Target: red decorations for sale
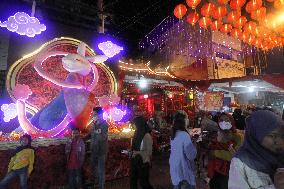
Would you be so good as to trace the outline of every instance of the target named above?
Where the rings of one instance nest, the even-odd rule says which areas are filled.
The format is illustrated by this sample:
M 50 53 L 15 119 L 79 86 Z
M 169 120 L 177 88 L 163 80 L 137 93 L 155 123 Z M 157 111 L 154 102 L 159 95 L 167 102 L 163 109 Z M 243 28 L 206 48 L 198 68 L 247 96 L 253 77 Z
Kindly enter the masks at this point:
M 184 4 L 180 4 L 176 6 L 174 10 L 174 13 L 175 17 L 179 18 L 177 19 L 182 19 L 185 15 L 187 11 L 187 9 L 185 5 Z

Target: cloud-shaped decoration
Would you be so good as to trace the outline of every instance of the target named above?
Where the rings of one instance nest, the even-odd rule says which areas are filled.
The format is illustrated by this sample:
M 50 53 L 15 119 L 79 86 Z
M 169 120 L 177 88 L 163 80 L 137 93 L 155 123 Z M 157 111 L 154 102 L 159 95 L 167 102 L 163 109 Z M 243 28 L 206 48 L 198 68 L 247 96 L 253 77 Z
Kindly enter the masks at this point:
M 23 12 L 17 12 L 14 16 L 10 16 L 7 21 L 1 22 L 0 20 L 0 26 L 2 27 L 6 27 L 9 31 L 18 33 L 20 35 L 25 35 L 29 37 L 33 37 L 37 34 L 40 34 L 41 32 L 46 30 L 46 26 L 43 24 L 41 24 L 37 18 L 29 16 L 29 15 Z
M 4 104 L 1 106 L 1 110 L 4 114 L 4 119 L 3 117 L 4 122 L 8 122 L 13 119 L 17 117 L 17 108 L 15 103 L 10 103 L 12 104 Z
M 119 109 L 116 107 L 115 107 L 111 109 L 110 110 L 103 113 L 103 119 L 105 120 L 109 120 L 113 122 L 118 122 L 122 120 L 122 119 L 126 114 L 126 110 L 123 111 Z
M 18 100 L 25 100 L 29 98 L 29 97 L 32 93 L 32 92 L 28 85 L 17 84 L 14 89 L 13 91 L 14 97 Z
M 105 41 L 107 42 L 103 42 L 98 44 L 98 48 L 108 57 L 110 58 L 120 53 L 121 50 L 122 52 L 123 48 L 124 47 L 121 47 L 115 44 L 110 41 Z

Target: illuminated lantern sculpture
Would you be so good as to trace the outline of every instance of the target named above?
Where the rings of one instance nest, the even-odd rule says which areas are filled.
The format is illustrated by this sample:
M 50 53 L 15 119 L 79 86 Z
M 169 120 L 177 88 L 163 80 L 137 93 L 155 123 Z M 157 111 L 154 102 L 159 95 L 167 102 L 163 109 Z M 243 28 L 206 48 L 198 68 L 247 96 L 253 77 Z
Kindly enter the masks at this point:
M 232 28 L 232 25 L 230 24 L 225 24 L 221 27 L 220 31 L 224 33 L 228 33 L 231 32 Z
M 241 16 L 241 12 L 237 11 L 232 11 L 228 14 L 227 18 L 227 22 L 234 24 Z
M 242 31 L 239 29 L 234 28 L 234 30 L 233 28 L 230 34 L 232 37 L 239 39 L 242 34 Z
M 222 22 L 220 20 L 216 20 L 212 22 L 211 24 L 211 28 L 214 32 L 215 31 L 219 30 L 222 26 Z
M 215 9 L 215 5 L 212 3 L 206 3 L 202 6 L 201 10 L 201 14 L 206 17 L 208 17 L 212 15 L 213 15 L 213 13 Z
M 190 13 L 187 17 L 187 22 L 192 25 L 192 26 L 196 24 L 196 23 L 199 19 L 199 14 L 195 12 Z
M 251 18 L 255 20 L 260 21 L 264 19 L 266 15 L 266 8 L 264 7 L 262 7 L 258 9 L 257 10 L 252 12 L 251 14 Z
M 199 23 L 200 27 L 204 28 L 208 28 L 206 27 L 210 26 L 211 22 L 211 19 L 207 17 L 202 17 L 199 21 Z
M 284 0 L 275 0 L 274 3 L 274 7 L 279 10 L 284 10 Z
M 194 9 L 198 6 L 201 1 L 202 0 L 186 0 L 186 4 L 193 9 Z
M 180 4 L 176 6 L 174 10 L 174 13 L 175 17 L 179 18 L 177 19 L 182 19 L 185 15 L 187 11 L 187 9 L 185 5 L 184 4 Z
M 227 10 L 225 6 L 220 6 L 216 8 L 213 14 L 213 16 L 215 19 L 219 19 L 220 20 L 225 16 L 227 15 Z
M 238 28 L 242 28 L 247 21 L 246 17 L 242 16 L 234 23 L 234 27 Z
M 250 35 L 247 40 L 248 43 L 250 44 L 254 44 L 255 40 L 255 36 L 251 35 Z
M 246 1 L 247 0 L 231 0 L 230 3 L 230 5 L 231 9 L 240 11 L 241 7 L 243 7 L 245 5 Z

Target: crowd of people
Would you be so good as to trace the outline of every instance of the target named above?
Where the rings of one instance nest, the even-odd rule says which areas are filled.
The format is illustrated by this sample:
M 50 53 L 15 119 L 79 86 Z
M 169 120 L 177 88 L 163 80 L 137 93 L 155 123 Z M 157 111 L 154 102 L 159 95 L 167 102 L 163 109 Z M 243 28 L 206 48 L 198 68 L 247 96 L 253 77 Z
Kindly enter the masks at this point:
M 200 128 L 201 132 L 200 136 L 201 140 L 197 140 L 190 133 L 190 119 L 185 111 L 178 111 L 173 114 L 172 120 L 170 142 L 170 153 L 169 162 L 171 179 L 174 189 L 195 189 L 198 169 L 205 170 L 204 180 L 206 180 L 210 189 L 284 189 L 284 123 L 279 115 L 270 110 L 264 109 L 256 109 L 245 116 L 240 109 L 236 109 L 232 115 L 227 113 L 216 113 L 214 116 L 207 112 L 200 112 L 197 117 L 194 126 Z M 125 152 L 129 155 L 131 169 L 130 174 L 130 189 L 137 189 L 139 183 L 142 189 L 152 189 L 153 187 L 149 180 L 149 175 L 152 161 L 153 141 L 152 135 L 154 130 L 159 130 L 158 121 L 154 118 L 147 119 L 141 115 L 135 115 L 132 121 L 135 130 L 130 149 Z M 108 148 L 108 123 L 102 118 L 103 110 L 99 106 L 93 109 L 94 123 L 91 132 L 91 159 L 93 167 L 93 173 L 95 180 L 94 187 L 97 189 L 103 189 L 105 182 L 105 167 Z M 15 151 L 8 166 L 8 172 L 4 178 L 0 181 L 0 189 L 6 188 L 14 177 L 18 177 L 20 181 L 20 187 L 24 189 L 28 188 L 27 183 L 28 178 L 32 171 L 35 156 L 34 150 L 31 145 L 32 140 L 30 136 L 26 134 L 20 138 L 20 145 Z M 67 160 L 67 166 L 70 189 L 79 189 L 83 188 L 81 171 L 85 158 L 85 145 L 84 141 L 80 136 L 80 132 L 75 126 L 71 124 L 72 132 L 72 137 L 68 141 L 65 148 Z

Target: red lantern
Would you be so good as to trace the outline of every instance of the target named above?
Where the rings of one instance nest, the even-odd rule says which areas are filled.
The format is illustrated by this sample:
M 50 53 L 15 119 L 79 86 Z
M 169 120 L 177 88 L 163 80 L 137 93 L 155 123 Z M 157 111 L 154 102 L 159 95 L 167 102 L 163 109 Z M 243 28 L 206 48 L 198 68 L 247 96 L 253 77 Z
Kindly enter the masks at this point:
M 219 6 L 219 8 L 218 6 L 213 14 L 213 16 L 215 19 L 219 19 L 219 20 L 223 18 L 225 15 L 226 17 L 227 11 L 227 10 L 225 6 Z
M 232 11 L 228 14 L 227 18 L 227 22 L 232 23 L 232 24 L 236 22 L 241 16 L 241 12 L 237 11 Z
M 262 24 L 266 27 L 271 25 L 271 24 L 275 19 L 275 15 L 271 13 L 268 13 L 262 22 Z
M 187 22 L 192 25 L 195 25 L 196 23 L 199 19 L 199 14 L 195 12 L 190 13 L 187 17 Z
M 201 1 L 202 0 L 186 0 L 187 5 L 193 9 L 194 9 L 198 6 Z
M 275 0 L 274 2 L 274 6 L 275 8 L 280 10 L 284 10 L 284 0 Z
M 230 5 L 231 9 L 236 10 L 240 10 L 241 8 L 242 7 L 243 7 L 246 2 L 246 0 L 231 0 L 230 3 Z
M 247 40 L 249 36 L 249 34 L 245 32 L 243 32 L 243 34 L 241 36 L 241 40 L 244 40 L 242 41 L 247 42 Z
M 273 0 L 265 0 L 271 3 L 275 1 Z
M 207 28 L 211 23 L 211 19 L 207 17 L 202 17 L 199 21 L 199 23 L 200 27 L 205 28 Z
M 219 30 L 222 26 L 222 22 L 218 20 L 215 20 L 215 21 L 211 23 L 211 29 L 214 31 Z
M 244 31 L 248 32 L 249 33 L 254 33 L 257 26 L 258 25 L 254 22 L 251 21 L 247 23 L 244 25 Z
M 218 3 L 223 4 L 227 4 L 229 0 L 218 0 Z
M 207 16 L 208 17 L 212 15 L 214 10 L 215 10 L 215 5 L 212 3 L 207 3 L 203 5 L 201 9 L 201 14 L 206 17 Z
M 255 20 L 260 21 L 264 19 L 265 19 L 266 13 L 266 8 L 264 7 L 262 7 L 257 10 L 252 12 L 251 14 L 251 18 Z
M 224 24 L 221 28 L 220 31 L 224 33 L 228 33 L 231 32 L 232 28 L 232 25 L 228 24 Z
M 246 10 L 249 14 L 250 13 L 257 10 L 258 9 L 262 6 L 262 0 L 252 0 L 248 2 L 246 6 Z
M 247 21 L 246 17 L 242 16 L 236 21 L 238 22 L 235 22 L 234 27 L 238 28 L 242 28 Z
M 184 4 L 180 4 L 176 6 L 174 10 L 174 15 L 179 19 L 180 19 L 186 14 L 187 10 L 186 6 Z
M 242 33 L 243 32 L 239 29 L 234 28 L 231 32 L 230 35 L 235 38 L 239 39 Z
M 248 43 L 250 44 L 254 44 L 255 40 L 255 36 L 251 35 L 250 35 L 247 40 Z

